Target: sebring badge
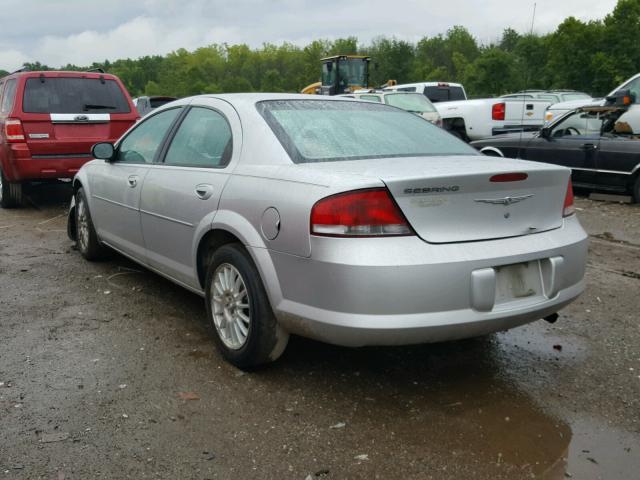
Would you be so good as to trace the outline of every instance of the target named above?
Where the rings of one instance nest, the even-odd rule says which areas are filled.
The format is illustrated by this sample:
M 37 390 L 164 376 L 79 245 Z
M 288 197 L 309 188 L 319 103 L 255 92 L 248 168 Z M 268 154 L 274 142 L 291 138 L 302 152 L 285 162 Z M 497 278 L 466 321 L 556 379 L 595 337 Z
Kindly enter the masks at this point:
M 529 198 L 534 197 L 534 194 L 528 194 L 530 195 L 525 195 L 513 197 L 507 197 L 495 199 L 476 199 L 473 201 L 480 203 L 495 204 L 507 206 L 523 201 Z

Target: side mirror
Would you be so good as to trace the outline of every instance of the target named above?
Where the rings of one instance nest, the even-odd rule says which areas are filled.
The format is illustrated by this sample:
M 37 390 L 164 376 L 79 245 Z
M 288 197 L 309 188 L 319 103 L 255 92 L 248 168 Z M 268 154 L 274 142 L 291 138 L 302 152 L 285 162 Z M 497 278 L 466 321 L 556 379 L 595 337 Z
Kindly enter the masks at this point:
M 635 103 L 636 97 L 629 89 L 617 90 L 612 96 L 606 97 L 606 106 L 627 107 L 634 103 Z
M 114 145 L 108 142 L 102 142 L 94 145 L 91 150 L 92 156 L 97 159 L 105 160 L 109 162 L 113 160 L 115 155 L 115 149 Z
M 540 131 L 540 135 L 542 138 L 549 139 L 551 136 L 551 128 L 549 127 L 543 127 Z

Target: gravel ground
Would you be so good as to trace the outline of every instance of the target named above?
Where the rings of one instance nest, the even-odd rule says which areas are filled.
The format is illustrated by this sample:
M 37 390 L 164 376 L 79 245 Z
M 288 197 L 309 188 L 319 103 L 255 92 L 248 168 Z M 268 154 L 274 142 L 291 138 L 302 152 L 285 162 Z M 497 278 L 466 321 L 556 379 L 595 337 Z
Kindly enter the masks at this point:
M 117 255 L 102 263 L 88 263 L 74 250 L 65 233 L 66 186 L 34 188 L 28 208 L 0 211 L 0 479 L 168 478 L 173 479 L 460 479 L 464 478 L 623 479 L 639 478 L 640 460 L 640 206 L 578 200 L 578 215 L 592 237 L 585 295 L 565 310 L 554 326 L 542 321 L 507 332 L 469 341 L 404 348 L 345 349 L 295 338 L 277 364 L 248 375 L 225 363 L 212 345 L 201 299 Z

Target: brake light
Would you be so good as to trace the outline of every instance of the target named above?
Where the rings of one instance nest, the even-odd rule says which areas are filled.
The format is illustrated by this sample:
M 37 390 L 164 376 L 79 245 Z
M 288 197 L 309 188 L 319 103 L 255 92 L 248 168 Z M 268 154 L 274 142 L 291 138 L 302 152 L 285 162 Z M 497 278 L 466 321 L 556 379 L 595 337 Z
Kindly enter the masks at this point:
M 25 142 L 25 138 L 23 128 L 20 119 L 6 119 L 5 124 L 5 136 L 7 143 Z
M 528 174 L 523 172 L 518 172 L 516 173 L 509 173 L 493 175 L 490 179 L 490 182 L 499 183 L 508 182 L 523 181 L 528 178 Z
M 505 120 L 506 108 L 506 103 L 497 103 L 492 106 L 492 119 L 495 120 L 501 121 Z
M 377 189 L 360 190 L 338 194 L 320 200 L 312 207 L 310 222 L 310 230 L 312 235 L 343 237 L 358 237 L 397 236 L 413 235 L 413 233 L 402 213 L 385 188 L 375 188 Z
M 574 196 L 573 192 L 571 179 L 569 179 L 568 185 L 565 197 L 563 208 L 563 217 L 567 217 L 575 213 L 574 200 Z

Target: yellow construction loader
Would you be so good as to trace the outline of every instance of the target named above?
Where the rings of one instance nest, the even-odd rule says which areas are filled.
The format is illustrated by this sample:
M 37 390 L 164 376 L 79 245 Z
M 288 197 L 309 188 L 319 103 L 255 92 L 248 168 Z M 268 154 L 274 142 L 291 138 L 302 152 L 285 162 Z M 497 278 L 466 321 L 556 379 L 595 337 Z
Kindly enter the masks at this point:
M 337 55 L 321 59 L 322 67 L 322 73 L 320 82 L 313 83 L 304 88 L 300 93 L 307 94 L 336 95 L 350 93 L 360 89 L 369 89 L 369 71 L 370 57 L 366 56 L 350 55 Z M 385 86 L 388 86 L 397 84 L 396 80 L 389 80 Z

